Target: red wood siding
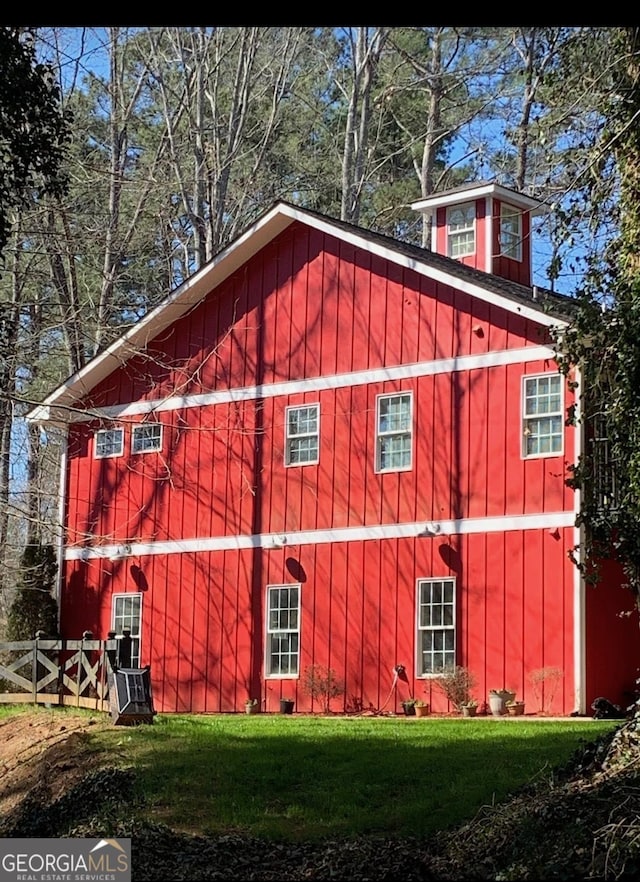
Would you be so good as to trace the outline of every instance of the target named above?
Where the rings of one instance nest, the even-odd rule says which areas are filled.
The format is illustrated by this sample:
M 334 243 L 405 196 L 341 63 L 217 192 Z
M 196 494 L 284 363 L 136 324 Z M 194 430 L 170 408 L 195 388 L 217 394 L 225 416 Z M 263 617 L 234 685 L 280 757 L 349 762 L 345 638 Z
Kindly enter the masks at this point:
M 259 675 L 264 659 L 263 622 L 252 617 L 252 586 L 258 585 L 261 602 L 269 584 L 302 582 L 301 668 L 314 663 L 330 665 L 347 683 L 347 694 L 334 705 L 396 710 L 408 691 L 431 702 L 434 709 L 445 711 L 449 709 L 429 679 L 416 678 L 416 578 L 454 576 L 457 583 L 458 661 L 469 666 L 477 677 L 476 697 L 485 701 L 489 689 L 507 686 L 532 703 L 533 699 L 528 677 L 532 670 L 553 664 L 566 672 L 553 709 L 567 713 L 573 710 L 572 641 L 573 569 L 565 554 L 571 531 L 556 540 L 543 531 L 512 531 L 500 534 L 327 544 L 264 550 L 152 556 L 137 561 L 69 564 L 63 614 L 66 630 L 74 630 L 87 621 L 92 604 L 82 601 L 86 584 L 95 586 L 103 600 L 100 613 L 89 620 L 96 634 L 110 629 L 110 592 L 137 591 L 143 585 L 142 663 L 152 664 L 155 701 L 161 711 L 239 711 L 247 694 L 260 695 L 268 710 L 276 710 L 280 695 L 295 693 L 298 709 L 315 710 L 297 679 L 271 680 Z M 410 678 L 390 696 L 395 664 L 404 664 Z M 536 566 L 525 560 L 525 551 L 534 541 L 539 557 Z
M 149 400 L 160 404 L 154 413 L 71 425 L 69 438 L 67 544 L 151 543 L 311 531 L 530 515 L 543 517 L 573 511 L 573 494 L 565 485 L 566 465 L 574 460 L 573 429 L 566 428 L 563 454 L 529 461 L 522 458 L 522 375 L 556 371 L 551 359 L 392 379 L 355 374 L 399 365 L 538 346 L 546 338 L 538 324 L 300 224 L 294 224 L 127 364 L 94 389 L 86 405 L 114 406 Z M 397 710 L 403 687 L 426 697 L 436 709 L 447 709 L 429 680 L 416 679 L 416 580 L 453 576 L 457 584 L 458 660 L 476 673 L 481 701 L 490 688 L 507 685 L 530 699 L 527 677 L 533 668 L 554 665 L 565 671 L 554 709 L 567 713 L 574 710 L 574 569 L 566 553 L 573 544 L 573 529 L 520 528 L 515 521 L 487 534 L 478 520 L 470 533 L 437 536 L 329 541 L 323 537 L 276 548 L 228 548 L 137 554 L 123 560 L 68 560 L 63 573 L 62 623 L 65 634 L 74 636 L 87 628 L 104 637 L 111 624 L 111 597 L 116 591 L 143 593 L 142 662 L 151 664 L 157 707 L 163 711 L 227 711 L 240 709 L 247 695 L 260 695 L 265 710 L 275 710 L 280 694 L 295 693 L 298 709 L 312 709 L 299 683 L 265 678 L 265 597 L 268 584 L 301 584 L 301 669 L 312 663 L 330 664 L 346 682 L 345 705 Z M 377 474 L 375 464 L 376 398 L 393 391 L 413 394 L 413 467 L 408 471 Z M 288 405 L 320 404 L 319 464 L 285 467 L 285 424 Z M 92 434 L 101 425 L 124 425 L 125 454 L 114 459 L 94 460 Z M 162 451 L 132 456 L 131 428 L 144 419 L 163 423 Z M 244 399 L 162 409 L 165 399 L 260 386 Z M 340 387 L 285 389 L 271 396 L 270 384 L 349 374 Z M 405 664 L 410 682 L 391 695 L 393 665 Z

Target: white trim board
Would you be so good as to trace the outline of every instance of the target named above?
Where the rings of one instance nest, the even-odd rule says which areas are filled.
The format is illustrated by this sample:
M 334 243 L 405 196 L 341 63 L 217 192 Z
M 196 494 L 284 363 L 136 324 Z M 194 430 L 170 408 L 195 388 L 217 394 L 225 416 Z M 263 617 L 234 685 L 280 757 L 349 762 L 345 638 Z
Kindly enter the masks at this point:
M 275 383 L 234 388 L 186 396 L 172 396 L 162 399 L 144 400 L 88 410 L 68 413 L 67 419 L 72 422 L 84 422 L 96 419 L 108 419 L 115 420 L 146 413 L 157 413 L 236 402 L 313 392 L 451 373 L 543 360 L 555 362 L 555 352 L 551 348 L 543 346 L 524 347 L 393 366 Z
M 140 556 L 207 552 L 261 548 L 272 550 L 293 546 L 408 538 L 413 538 L 427 541 L 437 536 L 477 534 L 519 530 L 552 530 L 556 528 L 571 527 L 575 524 L 575 511 L 569 511 L 437 521 L 433 522 L 415 522 L 338 528 L 323 530 L 295 531 L 285 530 L 279 533 L 219 536 L 163 541 L 138 542 L 125 540 L 115 544 L 96 546 L 72 546 L 66 548 L 64 554 L 65 560 L 120 559 L 132 556 Z

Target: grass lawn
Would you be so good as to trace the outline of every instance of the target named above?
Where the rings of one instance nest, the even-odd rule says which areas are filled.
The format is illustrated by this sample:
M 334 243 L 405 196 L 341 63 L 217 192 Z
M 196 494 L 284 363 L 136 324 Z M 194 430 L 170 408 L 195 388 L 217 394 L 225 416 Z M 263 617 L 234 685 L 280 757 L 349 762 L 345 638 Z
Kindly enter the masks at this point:
M 91 736 L 97 750 L 108 749 L 119 766 L 134 766 L 145 803 L 138 812 L 149 819 L 163 822 L 179 830 L 212 834 L 234 831 L 266 837 L 307 840 L 355 835 L 422 836 L 472 818 L 481 807 L 498 802 L 525 783 L 552 775 L 553 767 L 563 764 L 577 748 L 617 725 L 613 722 L 592 720 L 532 721 L 497 719 L 328 717 L 257 715 L 160 716 L 150 725 L 111 728 Z

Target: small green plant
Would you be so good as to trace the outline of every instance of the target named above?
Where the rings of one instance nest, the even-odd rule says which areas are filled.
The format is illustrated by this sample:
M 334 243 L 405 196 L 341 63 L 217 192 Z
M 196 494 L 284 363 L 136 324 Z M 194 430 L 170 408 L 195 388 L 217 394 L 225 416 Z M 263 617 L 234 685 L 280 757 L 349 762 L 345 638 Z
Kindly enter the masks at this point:
M 475 676 L 464 666 L 457 665 L 453 667 L 441 669 L 437 676 L 433 680 L 433 685 L 443 693 L 449 702 L 456 710 L 460 711 L 463 705 L 469 701 L 471 697 L 470 692 L 476 684 Z
M 254 698 L 247 698 L 245 701 L 245 706 L 249 706 L 254 707 L 258 704 L 258 699 Z
M 321 702 L 324 713 L 329 714 L 331 711 L 330 706 L 332 699 L 344 695 L 344 682 L 339 678 L 334 670 L 323 665 L 316 664 L 305 668 L 302 685 L 303 691 L 313 699 Z
M 461 707 L 476 707 L 479 705 L 478 704 L 477 700 L 473 699 L 469 699 L 462 704 Z
M 415 707 L 423 707 L 427 706 L 427 702 L 424 701 L 419 699 L 415 699 L 413 702 Z

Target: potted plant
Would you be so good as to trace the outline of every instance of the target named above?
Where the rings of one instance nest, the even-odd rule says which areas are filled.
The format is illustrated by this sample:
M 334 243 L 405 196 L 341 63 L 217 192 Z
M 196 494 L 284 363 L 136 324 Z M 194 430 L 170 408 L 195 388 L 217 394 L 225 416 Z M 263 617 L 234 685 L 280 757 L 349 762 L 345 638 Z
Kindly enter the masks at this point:
M 506 702 L 515 700 L 515 692 L 504 689 L 492 689 L 489 693 L 489 704 L 491 712 L 495 716 L 501 716 L 507 713 L 506 708 Z
M 248 714 L 256 714 L 259 710 L 259 703 L 258 699 L 254 698 L 247 698 L 245 701 L 245 712 Z
M 280 713 L 285 714 L 292 714 L 293 712 L 295 701 L 291 698 L 280 698 Z
M 410 698 L 404 700 L 401 702 L 405 716 L 415 716 L 415 709 L 416 699 Z
M 430 708 L 429 704 L 427 702 L 417 699 L 419 700 L 415 700 L 414 706 L 415 716 L 420 717 L 426 716 L 429 714 Z
M 470 699 L 462 704 L 461 707 L 462 715 L 465 717 L 475 717 L 477 712 L 478 702 L 474 699 Z
M 525 702 L 523 701 L 510 700 L 506 702 L 506 708 L 509 715 L 514 716 L 523 715 L 525 708 Z

